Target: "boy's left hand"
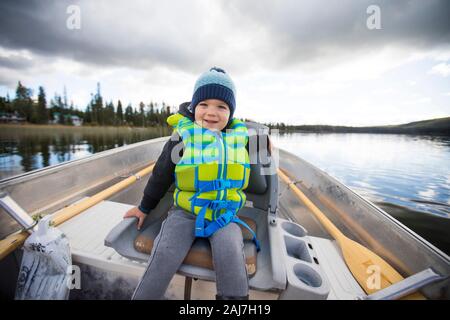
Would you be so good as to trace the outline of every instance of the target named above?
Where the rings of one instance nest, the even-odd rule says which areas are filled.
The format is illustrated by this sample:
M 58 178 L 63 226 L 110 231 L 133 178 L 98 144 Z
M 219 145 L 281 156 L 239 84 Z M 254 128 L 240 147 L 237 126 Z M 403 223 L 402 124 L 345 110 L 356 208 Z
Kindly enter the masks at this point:
M 140 210 L 139 209 L 138 207 L 134 207 L 127 211 L 123 218 L 125 219 L 126 218 L 135 217 L 138 219 L 137 228 L 139 231 L 147 215 Z

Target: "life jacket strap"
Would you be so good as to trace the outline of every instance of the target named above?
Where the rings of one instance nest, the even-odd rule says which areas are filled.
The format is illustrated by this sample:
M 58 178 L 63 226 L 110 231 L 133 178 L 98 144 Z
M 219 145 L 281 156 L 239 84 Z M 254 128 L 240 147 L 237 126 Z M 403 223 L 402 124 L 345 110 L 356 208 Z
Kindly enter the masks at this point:
M 260 244 L 257 238 L 255 233 L 246 223 L 236 216 L 235 212 L 237 211 L 236 209 L 226 208 L 228 210 L 212 221 L 205 220 L 205 215 L 208 205 L 204 205 L 197 216 L 195 223 L 195 236 L 207 238 L 213 234 L 219 229 L 224 227 L 231 222 L 235 223 L 240 224 L 249 230 L 252 235 L 252 240 L 255 244 L 258 253 L 260 250 Z M 207 200 L 205 201 L 220 203 L 220 206 L 230 205 L 230 207 L 234 207 L 234 202 L 227 201 L 221 200 Z M 204 199 L 196 199 L 199 200 L 206 200 Z
M 191 201 L 195 198 L 200 194 L 204 192 L 214 191 L 219 190 L 223 190 L 231 188 L 241 188 L 243 183 L 243 182 L 239 180 L 223 179 L 214 179 L 216 180 L 206 181 L 197 181 L 199 190 L 191 197 L 188 199 Z
M 233 201 L 227 200 L 212 200 L 206 199 L 196 198 L 192 200 L 194 206 L 202 207 L 202 209 L 204 208 L 208 208 L 212 210 L 215 210 L 226 209 L 235 211 L 240 208 L 240 202 Z
M 249 232 L 252 234 L 252 240 L 255 244 L 258 253 L 261 250 L 260 245 L 260 243 L 256 236 L 256 234 L 250 227 L 250 226 L 238 217 L 235 214 L 231 222 L 233 222 L 239 224 L 240 224 L 250 231 Z

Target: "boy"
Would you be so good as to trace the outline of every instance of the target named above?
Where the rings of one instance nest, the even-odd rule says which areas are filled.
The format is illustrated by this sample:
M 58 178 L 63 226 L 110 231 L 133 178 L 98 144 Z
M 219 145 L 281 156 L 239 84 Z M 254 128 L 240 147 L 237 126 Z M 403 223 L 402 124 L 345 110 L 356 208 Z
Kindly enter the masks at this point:
M 245 195 L 243 191 L 248 185 L 250 170 L 249 158 L 247 149 L 248 137 L 247 129 L 242 121 L 233 118 L 235 107 L 235 87 L 230 77 L 221 68 L 212 68 L 207 72 L 203 73 L 196 82 L 191 103 L 181 104 L 179 113 L 169 117 L 167 122 L 174 127 L 174 135 L 165 145 L 144 191 L 144 195 L 140 205 L 128 211 L 123 218 L 137 217 L 139 230 L 146 216 L 158 203 L 168 190 L 171 184 L 175 181 L 174 206 L 169 212 L 154 243 L 148 266 L 133 295 L 133 299 L 162 299 L 170 281 L 182 263 L 196 237 L 204 237 L 209 239 L 212 251 L 214 267 L 216 273 L 217 299 L 248 299 L 248 278 L 243 250 L 243 236 L 238 223 L 251 230 L 258 249 L 255 233 L 235 215 L 245 203 Z M 175 146 L 179 143 L 177 137 L 182 139 L 183 147 L 181 160 L 175 159 L 174 154 Z

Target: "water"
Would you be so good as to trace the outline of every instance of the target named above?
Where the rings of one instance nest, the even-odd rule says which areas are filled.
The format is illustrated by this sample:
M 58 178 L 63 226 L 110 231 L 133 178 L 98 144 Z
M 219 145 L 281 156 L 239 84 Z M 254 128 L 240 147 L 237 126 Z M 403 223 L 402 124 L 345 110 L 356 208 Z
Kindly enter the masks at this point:
M 274 142 L 280 147 L 297 155 L 333 176 L 361 195 L 373 202 L 449 255 L 450 251 L 450 137 L 441 137 L 377 134 L 327 134 L 293 133 L 273 137 Z M 27 126 L 0 126 L 0 179 L 62 162 L 81 158 L 94 153 L 148 139 L 169 135 L 168 128 L 149 129 L 109 128 L 71 128 Z
M 273 137 L 274 143 L 279 147 L 297 155 L 336 178 L 355 191 L 380 207 L 445 252 L 450 254 L 450 137 L 441 137 L 383 134 L 328 134 L 292 133 Z
M 44 126 L 16 126 L 0 125 L 0 179 L 67 161 L 79 159 L 95 153 L 145 140 L 169 135 L 170 131 L 167 127 L 151 128 L 99 127 L 76 127 Z

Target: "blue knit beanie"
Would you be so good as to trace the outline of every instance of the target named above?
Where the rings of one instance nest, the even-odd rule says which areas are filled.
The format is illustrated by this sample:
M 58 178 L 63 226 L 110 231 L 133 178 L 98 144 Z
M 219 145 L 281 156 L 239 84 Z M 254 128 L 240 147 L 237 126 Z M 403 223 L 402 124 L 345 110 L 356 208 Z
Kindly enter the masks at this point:
M 232 118 L 236 107 L 235 96 L 235 87 L 233 81 L 229 76 L 222 68 L 213 67 L 209 71 L 202 74 L 197 80 L 194 87 L 194 92 L 189 109 L 194 113 L 195 112 L 195 108 L 199 102 L 209 99 L 216 99 L 224 101 L 230 108 L 230 121 Z

